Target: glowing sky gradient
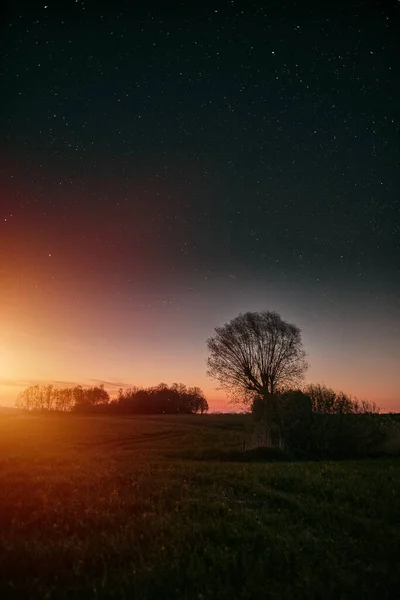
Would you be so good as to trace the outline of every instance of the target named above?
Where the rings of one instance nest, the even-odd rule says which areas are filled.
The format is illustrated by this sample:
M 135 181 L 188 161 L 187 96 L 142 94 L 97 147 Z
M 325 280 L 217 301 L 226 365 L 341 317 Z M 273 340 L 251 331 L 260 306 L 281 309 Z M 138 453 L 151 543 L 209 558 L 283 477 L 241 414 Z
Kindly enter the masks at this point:
M 370 295 L 366 289 L 347 293 L 343 290 L 332 293 L 327 300 L 323 287 L 311 286 L 304 292 L 285 282 L 260 285 L 240 275 L 220 281 L 204 281 L 191 290 L 177 283 L 163 292 L 162 287 L 151 292 L 144 293 L 145 282 L 139 276 L 130 296 L 105 290 L 107 281 L 77 279 L 59 276 L 53 280 L 53 256 L 44 258 L 39 277 L 18 279 L 18 275 L 8 279 L 7 294 L 2 295 L 1 310 L 2 331 L 0 341 L 1 354 L 0 387 L 2 404 L 12 404 L 20 388 L 37 381 L 58 381 L 60 386 L 75 382 L 91 383 L 102 380 L 110 391 L 114 393 L 121 384 L 152 385 L 162 381 L 183 381 L 191 385 L 197 384 L 204 388 L 213 410 L 227 408 L 224 395 L 205 375 L 206 350 L 205 339 L 212 334 L 213 326 L 226 322 L 244 310 L 278 309 L 285 319 L 301 326 L 311 365 L 307 379 L 311 381 L 321 381 L 377 403 L 387 410 L 398 410 L 398 389 L 399 323 L 394 327 L 391 315 L 396 307 L 388 296 Z
M 206 341 L 215 327 L 248 310 L 273 310 L 301 328 L 310 365 L 306 381 L 322 383 L 376 403 L 386 410 L 400 411 L 400 206 L 398 82 L 400 78 L 396 4 L 351 7 L 290 10 L 274 2 L 268 8 L 224 9 L 145 11 L 123 4 L 105 10 L 101 2 L 90 8 L 83 3 L 58 3 L 56 8 L 33 2 L 9 9 L 3 30 L 2 89 L 6 89 L 0 120 L 3 136 L 0 176 L 0 405 L 13 405 L 18 392 L 31 383 L 48 382 L 92 384 L 101 380 L 112 394 L 121 386 L 181 382 L 202 387 L 212 410 L 229 409 L 226 397 L 206 375 Z

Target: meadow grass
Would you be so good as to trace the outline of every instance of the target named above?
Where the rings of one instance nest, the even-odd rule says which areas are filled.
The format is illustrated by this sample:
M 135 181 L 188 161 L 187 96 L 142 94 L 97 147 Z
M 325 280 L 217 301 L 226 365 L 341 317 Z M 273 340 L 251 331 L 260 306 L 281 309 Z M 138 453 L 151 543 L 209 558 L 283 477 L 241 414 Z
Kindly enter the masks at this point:
M 393 598 L 398 597 L 400 541 L 400 460 L 387 458 L 332 462 L 248 462 L 240 449 L 248 417 L 240 415 L 125 417 L 65 415 L 32 416 L 4 416 L 0 420 L 0 598 L 103 599 L 209 599 L 222 600 L 270 598 Z

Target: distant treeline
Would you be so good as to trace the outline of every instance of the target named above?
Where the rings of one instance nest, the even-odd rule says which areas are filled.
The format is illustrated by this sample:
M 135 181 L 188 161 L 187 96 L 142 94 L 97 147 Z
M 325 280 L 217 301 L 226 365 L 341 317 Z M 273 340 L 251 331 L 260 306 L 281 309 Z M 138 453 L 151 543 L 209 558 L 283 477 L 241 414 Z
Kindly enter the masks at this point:
M 158 386 L 147 388 L 132 387 L 124 390 L 121 387 L 116 398 L 111 399 L 103 384 L 96 386 L 85 388 L 80 385 L 69 388 L 57 388 L 52 385 L 35 385 L 29 387 L 19 394 L 16 403 L 17 408 L 30 411 L 53 411 L 90 413 L 96 412 L 132 414 L 175 414 L 180 413 L 187 414 L 204 413 L 208 411 L 208 404 L 201 389 L 197 387 L 188 387 L 181 383 L 175 383 L 169 386 L 161 382 Z

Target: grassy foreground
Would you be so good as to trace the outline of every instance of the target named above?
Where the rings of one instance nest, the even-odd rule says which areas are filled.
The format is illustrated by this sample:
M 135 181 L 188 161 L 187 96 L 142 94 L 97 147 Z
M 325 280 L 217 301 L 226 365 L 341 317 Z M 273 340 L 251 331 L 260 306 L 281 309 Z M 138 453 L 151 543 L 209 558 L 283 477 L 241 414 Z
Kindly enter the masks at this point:
M 398 598 L 400 575 L 397 558 L 400 552 L 400 460 L 394 459 L 330 462 L 250 462 L 234 460 L 242 440 L 246 417 L 240 415 L 133 417 L 59 415 L 37 416 L 1 416 L 0 421 L 0 598 L 125 599 L 207 599 L 224 600 L 270 598 Z

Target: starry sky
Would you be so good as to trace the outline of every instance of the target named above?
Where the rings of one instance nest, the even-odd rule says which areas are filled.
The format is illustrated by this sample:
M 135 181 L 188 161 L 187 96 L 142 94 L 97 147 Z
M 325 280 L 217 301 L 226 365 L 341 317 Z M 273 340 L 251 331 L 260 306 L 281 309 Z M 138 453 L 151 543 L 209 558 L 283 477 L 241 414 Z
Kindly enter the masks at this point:
M 7 4 L 1 25 L 0 304 L 0 404 L 13 404 L 18 392 L 31 383 L 52 381 L 60 384 L 104 382 L 112 394 L 121 384 L 151 385 L 179 381 L 204 388 L 211 410 L 229 409 L 225 395 L 206 375 L 206 341 L 216 327 L 247 310 L 274 310 L 301 328 L 310 366 L 306 380 L 325 384 L 377 403 L 385 410 L 400 410 L 400 142 L 398 82 L 400 78 L 400 3 L 354 0 L 346 3 L 274 2 L 168 3 L 138 8 L 134 2 L 34 1 Z

